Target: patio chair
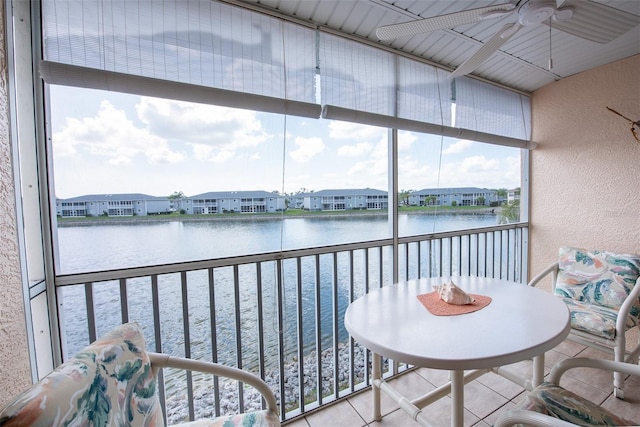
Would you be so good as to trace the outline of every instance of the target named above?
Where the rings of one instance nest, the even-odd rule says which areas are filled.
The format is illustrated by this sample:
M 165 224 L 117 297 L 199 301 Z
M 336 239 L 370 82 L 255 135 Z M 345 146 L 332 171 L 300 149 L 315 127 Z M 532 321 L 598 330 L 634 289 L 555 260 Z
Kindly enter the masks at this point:
M 560 427 L 581 426 L 626 426 L 637 425 L 637 421 L 627 420 L 576 394 L 560 386 L 561 376 L 569 369 L 582 367 L 602 369 L 640 377 L 640 366 L 632 364 L 601 359 L 581 358 L 572 358 L 561 361 L 552 368 L 549 378 L 549 382 L 545 382 L 526 394 L 524 399 L 518 404 L 516 408 L 501 415 L 494 423 L 494 427 L 505 427 L 523 424 L 528 426 L 541 427 L 556 426 Z
M 0 426 L 45 425 L 49 426 L 78 425 L 109 426 L 114 425 L 145 426 L 152 427 L 165 425 L 157 388 L 157 376 L 159 369 L 168 367 L 186 370 L 203 372 L 240 381 L 257 389 L 266 403 L 266 409 L 240 414 L 227 415 L 212 419 L 202 419 L 175 425 L 186 426 L 220 426 L 237 425 L 259 427 L 275 427 L 280 426 L 275 395 L 264 381 L 250 373 L 231 367 L 145 351 L 145 341 L 140 328 L 136 323 L 128 323 L 119 326 L 81 351 L 6 405 L 0 412 Z
M 626 349 L 626 333 L 635 328 L 640 336 L 640 256 L 627 254 L 618 254 L 606 251 L 589 250 L 562 246 L 559 250 L 559 260 L 544 270 L 529 282 L 529 286 L 535 286 L 546 276 L 550 274 L 552 282 L 552 292 L 562 298 L 570 310 L 572 331 L 567 339 L 581 344 L 612 353 L 615 361 L 637 363 L 640 352 L 640 341 L 630 349 Z M 623 384 L 624 380 L 622 373 L 613 373 L 614 396 L 624 400 Z

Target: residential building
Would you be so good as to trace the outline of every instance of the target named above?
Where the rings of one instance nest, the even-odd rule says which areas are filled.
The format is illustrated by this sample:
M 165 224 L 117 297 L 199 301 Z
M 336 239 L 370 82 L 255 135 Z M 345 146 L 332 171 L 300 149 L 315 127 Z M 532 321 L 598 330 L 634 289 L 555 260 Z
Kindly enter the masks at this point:
M 138 193 L 128 194 L 86 195 L 65 199 L 56 199 L 56 214 L 60 217 L 64 218 L 75 217 L 98 216 L 120 217 L 123 216 L 141 216 L 167 214 L 171 213 L 171 205 L 170 200 L 166 197 L 157 197 Z
M 332 211 L 357 210 L 376 210 L 388 208 L 388 197 L 387 192 L 374 189 L 366 188 L 364 189 L 328 189 L 306 194 L 303 197 L 303 208 L 309 210 Z
M 498 198 L 497 191 L 493 190 L 474 187 L 462 187 L 460 188 L 440 188 L 424 189 L 412 192 L 409 196 L 409 206 L 490 206 L 498 203 Z
M 508 190 L 507 195 L 507 203 L 513 203 L 517 201 L 518 203 L 520 200 L 520 189 L 518 188 L 516 189 L 512 189 Z
M 208 192 L 185 198 L 182 203 L 183 208 L 187 214 L 209 214 L 236 213 L 267 213 L 280 212 L 286 209 L 285 198 L 278 194 L 261 191 L 229 191 L 225 192 Z

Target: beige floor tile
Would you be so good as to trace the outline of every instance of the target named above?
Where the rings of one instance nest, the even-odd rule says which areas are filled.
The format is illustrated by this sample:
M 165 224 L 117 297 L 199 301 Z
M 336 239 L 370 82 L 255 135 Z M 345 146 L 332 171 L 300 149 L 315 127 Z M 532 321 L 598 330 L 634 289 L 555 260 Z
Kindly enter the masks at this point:
M 493 426 L 496 421 L 503 413 L 516 407 L 516 405 L 513 401 L 509 401 L 504 405 L 483 419 L 483 421 L 489 425 Z
M 602 405 L 603 407 L 624 418 L 640 426 L 640 382 L 635 382 L 627 380 L 625 384 L 625 400 L 616 399 L 612 394 L 607 399 Z
M 510 400 L 513 399 L 520 394 L 526 389 L 501 376 L 497 374 L 493 373 L 489 373 L 477 379 L 478 382 L 488 387 L 506 398 Z
M 305 418 L 303 417 L 304 418 L 299 418 L 295 420 L 291 421 L 288 421 L 282 424 L 285 426 L 288 427 L 309 427 L 309 425 Z
M 451 400 L 448 396 L 422 409 L 429 422 L 434 427 L 450 427 L 451 423 Z M 399 409 L 382 418 L 380 422 L 371 423 L 370 426 L 389 426 L 406 427 L 417 426 L 419 424 L 411 419 L 409 415 L 402 410 Z M 469 427 L 479 422 L 479 418 L 469 411 L 465 409 L 464 414 L 464 426 Z
M 443 385 L 450 381 L 449 371 L 445 370 L 425 368 L 420 368 L 416 370 L 417 374 L 424 378 L 436 387 Z
M 585 349 L 585 346 L 568 340 L 566 340 L 560 344 L 552 350 L 557 351 L 569 357 L 574 357 L 578 354 Z
M 551 369 L 555 365 L 563 360 L 574 356 L 570 356 L 560 351 L 556 351 L 555 349 L 545 353 L 545 367 Z
M 348 399 L 349 402 L 365 421 L 369 423 L 373 421 L 373 400 L 372 393 L 370 390 L 349 398 Z M 381 414 L 384 416 L 400 408 L 391 398 L 384 393 L 381 393 Z
M 366 423 L 354 408 L 346 401 L 343 401 L 332 405 L 327 409 L 313 413 L 305 418 L 310 427 L 325 427 L 329 426 L 340 427 L 361 427 L 366 425 Z
M 383 417 L 380 421 L 376 421 L 369 424 L 369 426 L 382 427 L 410 427 L 419 426 L 420 424 L 410 419 L 410 418 L 402 409 L 398 409 Z
M 480 419 L 484 418 L 506 404 L 509 400 L 495 391 L 482 384 L 477 381 L 473 381 L 464 387 L 464 404 L 466 408 Z
M 434 427 L 450 427 L 451 423 L 451 407 L 452 401 L 448 396 L 424 408 L 423 411 L 426 415 Z M 465 408 L 464 413 L 464 426 L 471 426 L 477 423 L 481 419 Z
M 613 374 L 602 370 L 589 368 L 576 368 L 568 371 L 563 374 L 560 380 L 560 385 L 570 390 L 580 394 L 579 384 L 573 383 L 569 383 L 570 378 L 577 380 L 581 383 L 587 384 L 603 392 L 608 395 L 613 392 Z
M 410 372 L 395 379 L 390 380 L 389 384 L 410 400 L 411 399 L 421 396 L 436 388 L 432 384 L 416 372 Z
M 601 351 L 591 347 L 585 347 L 585 348 L 582 352 L 578 353 L 577 357 L 584 357 L 599 358 L 604 359 L 613 360 L 613 353 Z

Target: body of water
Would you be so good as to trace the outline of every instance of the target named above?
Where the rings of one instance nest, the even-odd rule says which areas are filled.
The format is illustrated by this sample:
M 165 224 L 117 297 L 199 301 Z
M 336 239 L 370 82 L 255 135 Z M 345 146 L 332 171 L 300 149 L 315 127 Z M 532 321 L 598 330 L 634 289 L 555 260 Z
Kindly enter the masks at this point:
M 58 274 L 66 274 L 172 263 L 322 246 L 380 239 L 391 237 L 391 232 L 386 216 L 382 215 L 320 216 L 304 218 L 265 218 L 217 219 L 209 221 L 141 221 L 137 223 L 116 224 L 107 222 L 80 226 L 66 226 L 58 228 Z M 416 235 L 496 225 L 498 216 L 494 214 L 447 213 L 443 214 L 423 214 L 399 215 L 399 236 Z

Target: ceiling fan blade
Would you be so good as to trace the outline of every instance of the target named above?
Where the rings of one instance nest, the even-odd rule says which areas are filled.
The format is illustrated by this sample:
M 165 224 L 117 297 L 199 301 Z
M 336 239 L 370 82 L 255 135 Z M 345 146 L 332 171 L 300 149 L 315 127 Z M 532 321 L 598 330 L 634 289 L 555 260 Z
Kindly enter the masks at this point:
M 468 74 L 472 72 L 491 56 L 505 43 L 523 26 L 519 22 L 507 24 L 489 40 L 474 54 L 460 65 L 449 77 L 450 79 Z
M 596 2 L 585 0 L 565 0 L 562 4 L 563 7 L 571 7 L 573 10 L 573 15 L 570 19 L 561 21 L 552 20 L 551 27 L 584 39 L 599 43 L 607 43 L 617 38 L 636 26 L 640 24 L 640 16 L 625 12 L 621 10 Z M 549 21 L 544 21 L 544 25 L 549 25 Z
M 393 24 L 379 27 L 376 31 L 376 35 L 380 41 L 391 40 L 406 36 L 412 36 L 417 34 L 433 32 L 433 31 L 452 28 L 481 21 L 481 20 L 504 16 L 505 13 L 499 13 L 512 11 L 515 7 L 512 3 L 505 3 L 496 5 L 473 9 L 417 20 L 397 24 Z

